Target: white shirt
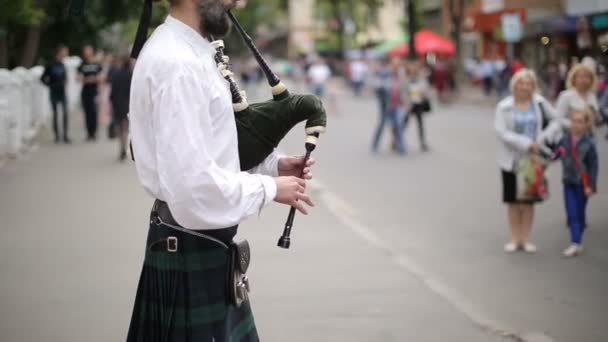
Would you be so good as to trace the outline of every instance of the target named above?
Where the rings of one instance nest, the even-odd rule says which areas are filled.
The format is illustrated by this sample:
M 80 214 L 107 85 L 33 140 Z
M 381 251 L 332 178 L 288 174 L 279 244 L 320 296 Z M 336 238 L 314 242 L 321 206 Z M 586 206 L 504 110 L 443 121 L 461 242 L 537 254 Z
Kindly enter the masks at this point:
M 597 97 L 593 91 L 588 91 L 586 98 L 582 97 L 576 89 L 571 88 L 561 92 L 557 100 L 556 107 L 557 115 L 561 118 L 566 119 L 565 122 L 569 125 L 569 115 L 572 110 L 577 109 L 584 109 L 588 107 L 594 111 L 595 113 L 599 112 L 599 105 Z
M 216 229 L 230 227 L 257 213 L 276 197 L 276 185 L 272 177 L 240 171 L 236 126 L 228 83 L 221 77 L 213 59 L 216 50 L 199 33 L 175 18 L 168 16 L 164 24 L 158 27 L 146 43 L 136 64 L 133 74 L 130 103 L 130 128 L 135 158 L 135 163 L 140 182 L 150 195 L 167 203 L 176 221 L 186 228 L 195 229 Z M 274 153 L 260 165 L 251 171 L 277 175 L 278 156 Z
M 312 83 L 316 85 L 322 85 L 328 80 L 331 75 L 331 71 L 326 64 L 313 64 L 308 71 L 308 75 Z
M 515 132 L 515 101 L 513 96 L 509 96 L 499 102 L 496 109 L 494 127 L 498 135 L 500 142 L 498 152 L 498 164 L 501 169 L 507 171 L 512 172 L 516 161 L 527 152 L 531 144 L 535 142 L 541 145 L 544 145 L 549 142 L 555 142 L 555 136 L 558 135 L 562 128 L 562 123 L 550 103 L 542 96 L 535 94 L 533 98 L 534 109 L 537 120 L 535 140 L 525 135 Z M 543 118 L 543 109 L 549 124 L 544 130 L 542 126 Z
M 351 64 L 351 80 L 356 81 L 363 81 L 366 75 L 367 71 L 367 65 L 364 63 L 360 61 L 353 61 Z

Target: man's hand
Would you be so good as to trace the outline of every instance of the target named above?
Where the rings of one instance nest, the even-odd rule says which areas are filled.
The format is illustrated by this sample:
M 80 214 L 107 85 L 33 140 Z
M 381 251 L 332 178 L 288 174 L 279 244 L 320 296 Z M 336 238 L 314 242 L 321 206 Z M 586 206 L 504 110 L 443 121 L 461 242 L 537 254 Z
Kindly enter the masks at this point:
M 537 143 L 533 143 L 529 146 L 528 150 L 530 153 L 535 154 L 539 154 L 541 149 L 539 144 Z
M 294 207 L 303 214 L 307 215 L 308 213 L 302 203 L 303 201 L 312 207 L 314 205 L 309 196 L 304 193 L 306 185 L 305 180 L 292 176 L 285 176 L 283 177 L 278 177 L 274 178 L 277 186 L 277 194 L 274 201 Z
M 594 195 L 594 191 L 590 188 L 586 188 L 585 191 L 586 198 L 587 196 L 588 198 Z
M 278 172 L 279 176 L 291 176 L 300 177 L 304 160 L 304 156 L 292 156 L 279 159 L 278 164 Z M 312 179 L 311 167 L 315 164 L 314 158 L 309 158 L 304 169 L 302 178 L 306 180 Z

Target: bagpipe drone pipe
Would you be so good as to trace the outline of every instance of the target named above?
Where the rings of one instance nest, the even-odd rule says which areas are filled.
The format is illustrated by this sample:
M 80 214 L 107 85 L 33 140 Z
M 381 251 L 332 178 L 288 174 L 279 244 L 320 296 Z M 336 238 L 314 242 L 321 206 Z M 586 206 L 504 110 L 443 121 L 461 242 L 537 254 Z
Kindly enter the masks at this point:
M 240 91 L 229 68 L 229 58 L 224 55 L 224 45 L 222 41 L 215 41 L 211 44 L 216 48 L 215 60 L 222 75 L 228 82 L 230 86 L 237 125 L 239 150 L 239 156 L 242 170 L 248 170 L 260 163 L 268 157 L 290 130 L 299 123 L 306 120 L 305 129 L 306 136 L 305 145 L 306 151 L 303 168 L 317 144 L 319 135 L 325 132 L 327 121 L 326 112 L 320 99 L 313 95 L 291 94 L 274 72 L 270 68 L 250 37 L 245 31 L 232 13 L 228 11 L 228 15 L 234 26 L 253 55 L 267 79 L 272 92 L 272 99 L 264 102 L 251 104 L 247 103 L 245 93 Z M 295 213 L 295 208 L 291 207 L 283 234 L 279 240 L 278 246 L 284 248 L 290 248 L 290 235 Z

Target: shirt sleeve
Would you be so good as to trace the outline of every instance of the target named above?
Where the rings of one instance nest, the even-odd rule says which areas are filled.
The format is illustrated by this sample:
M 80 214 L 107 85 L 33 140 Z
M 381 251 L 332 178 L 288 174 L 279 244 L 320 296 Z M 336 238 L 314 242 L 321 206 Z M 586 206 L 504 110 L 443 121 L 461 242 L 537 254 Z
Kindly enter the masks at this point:
M 538 102 L 539 104 L 539 108 L 541 111 L 541 115 L 546 113 L 546 118 L 542 118 L 549 121 L 547 127 L 543 129 L 537 140 L 541 143 L 556 143 L 560 140 L 562 131 L 564 126 L 565 126 L 564 119 L 558 116 L 556 111 L 554 107 L 544 98 L 540 98 Z
M 218 166 L 213 157 L 213 132 L 209 110 L 212 97 L 211 91 L 191 75 L 184 74 L 175 76 L 170 82 L 154 93 L 153 127 L 155 131 L 158 174 L 161 194 L 171 210 L 174 217 L 182 226 L 192 229 L 216 229 L 229 227 L 238 224 L 246 218 L 260 212 L 262 208 L 271 202 L 276 195 L 276 184 L 271 177 L 227 170 Z
M 565 92 L 564 92 L 558 97 L 556 105 L 556 113 L 557 117 L 561 119 L 565 124 L 569 125 L 569 116 L 571 97 L 570 99 L 569 93 Z
M 590 149 L 586 157 L 586 166 L 588 170 L 591 184 L 591 186 L 594 192 L 597 192 L 597 182 L 599 167 L 598 157 L 597 152 L 596 145 L 592 144 Z
M 284 157 L 284 155 L 280 153 L 275 149 L 264 161 L 252 169 L 248 170 L 249 173 L 254 174 L 261 174 L 273 177 L 278 177 L 278 163 L 280 159 Z

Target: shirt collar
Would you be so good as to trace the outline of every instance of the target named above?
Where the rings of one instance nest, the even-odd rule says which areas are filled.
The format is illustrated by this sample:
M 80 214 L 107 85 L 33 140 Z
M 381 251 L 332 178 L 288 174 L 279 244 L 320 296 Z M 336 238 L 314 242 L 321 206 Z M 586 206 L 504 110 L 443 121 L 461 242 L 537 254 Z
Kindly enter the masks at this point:
M 181 37 L 197 51 L 199 52 L 206 53 L 215 54 L 215 50 L 207 39 L 205 38 L 198 32 L 186 24 L 172 16 L 168 15 L 165 21 L 165 25 L 175 32 Z

